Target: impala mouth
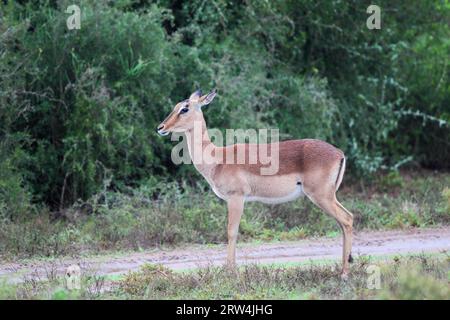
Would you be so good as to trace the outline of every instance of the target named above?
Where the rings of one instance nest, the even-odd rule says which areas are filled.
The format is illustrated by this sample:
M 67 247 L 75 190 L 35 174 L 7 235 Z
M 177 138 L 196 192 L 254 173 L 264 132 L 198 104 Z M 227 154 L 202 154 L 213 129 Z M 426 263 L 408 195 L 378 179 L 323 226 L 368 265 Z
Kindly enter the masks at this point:
M 159 130 L 157 131 L 160 136 L 167 136 L 170 132 L 169 131 Z

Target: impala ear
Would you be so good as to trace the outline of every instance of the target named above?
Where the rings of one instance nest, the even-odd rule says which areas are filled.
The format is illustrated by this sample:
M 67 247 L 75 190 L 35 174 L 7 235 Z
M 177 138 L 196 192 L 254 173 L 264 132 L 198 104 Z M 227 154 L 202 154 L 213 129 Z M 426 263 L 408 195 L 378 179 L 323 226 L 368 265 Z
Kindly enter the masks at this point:
M 215 97 L 217 93 L 217 89 L 215 89 L 209 93 L 208 94 L 203 96 L 199 99 L 200 105 L 200 106 L 204 106 L 207 105 L 211 103 Z
M 193 92 L 189 98 L 189 101 L 195 101 L 199 100 L 199 99 L 202 95 L 202 91 L 200 90 L 196 90 L 198 91 Z

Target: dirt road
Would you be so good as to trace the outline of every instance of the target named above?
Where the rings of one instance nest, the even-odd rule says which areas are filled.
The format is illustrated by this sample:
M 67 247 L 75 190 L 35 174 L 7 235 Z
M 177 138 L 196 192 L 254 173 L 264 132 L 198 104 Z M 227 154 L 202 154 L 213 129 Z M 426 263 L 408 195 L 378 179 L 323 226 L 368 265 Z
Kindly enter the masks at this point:
M 225 262 L 226 248 L 224 244 L 214 246 L 192 246 L 169 250 L 154 250 L 150 251 L 75 259 L 71 258 L 60 259 L 50 262 L 20 262 L 4 264 L 0 264 L 0 282 L 3 278 L 8 282 L 19 282 L 28 277 L 32 276 L 45 279 L 58 274 L 64 274 L 67 267 L 73 264 L 78 264 L 84 269 L 99 275 L 112 275 L 123 274 L 137 269 L 145 263 L 162 264 L 175 270 L 186 269 L 210 265 L 221 265 Z M 374 256 L 385 255 L 402 255 L 416 253 L 425 253 L 446 252 L 450 251 L 450 227 L 428 229 L 416 229 L 399 231 L 355 232 L 353 251 L 353 256 L 368 255 Z M 261 244 L 240 244 L 238 248 L 238 263 L 282 263 L 329 259 L 341 259 L 341 237 L 336 238 L 322 238 L 310 239 L 292 242 L 281 242 Z

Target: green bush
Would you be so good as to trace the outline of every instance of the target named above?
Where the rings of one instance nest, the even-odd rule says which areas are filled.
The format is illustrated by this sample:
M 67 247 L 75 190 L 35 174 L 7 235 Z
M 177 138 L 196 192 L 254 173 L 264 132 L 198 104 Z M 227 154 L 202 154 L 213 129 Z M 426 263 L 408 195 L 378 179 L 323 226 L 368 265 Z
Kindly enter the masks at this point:
M 80 199 L 84 201 L 105 191 L 126 192 L 145 184 L 149 177 L 155 181 L 165 177 L 194 186 L 198 177 L 191 166 L 176 167 L 170 160 L 171 140 L 158 138 L 154 129 L 178 101 L 185 98 L 196 88 L 219 88 L 219 97 L 205 112 L 209 126 L 220 128 L 279 128 L 282 139 L 301 138 L 318 138 L 330 141 L 346 152 L 350 174 L 365 178 L 383 168 L 395 170 L 412 161 L 433 168 L 448 168 L 450 151 L 448 64 L 450 29 L 447 23 L 450 9 L 446 1 L 380 1 L 379 6 L 390 13 L 382 15 L 382 30 L 369 30 L 365 27 L 366 5 L 357 0 L 317 3 L 311 0 L 274 2 L 254 0 L 244 2 L 216 0 L 211 3 L 195 0 L 178 4 L 171 1 L 78 1 L 82 13 L 80 30 L 67 30 L 65 10 L 71 1 L 36 2 L 4 1 L 0 2 L 0 210 L 3 216 L 14 217 L 30 211 L 33 203 L 43 203 L 55 211 L 67 208 Z M 211 214 L 193 211 L 189 215 L 198 216 Z M 127 221 L 126 213 L 114 213 Z

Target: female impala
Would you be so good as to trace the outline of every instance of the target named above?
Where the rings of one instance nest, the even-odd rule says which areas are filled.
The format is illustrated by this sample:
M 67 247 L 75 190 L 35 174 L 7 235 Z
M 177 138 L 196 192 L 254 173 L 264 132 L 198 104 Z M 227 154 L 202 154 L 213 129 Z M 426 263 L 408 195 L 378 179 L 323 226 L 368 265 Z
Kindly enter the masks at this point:
M 157 131 L 160 135 L 166 135 L 172 132 L 185 132 L 190 156 L 196 168 L 208 182 L 216 194 L 227 202 L 228 212 L 228 252 L 227 261 L 230 266 L 235 266 L 236 246 L 239 225 L 245 201 L 258 201 L 268 203 L 278 203 L 290 201 L 304 194 L 315 204 L 327 213 L 336 219 L 343 232 L 343 263 L 342 276 L 347 277 L 351 255 L 353 215 L 337 201 L 335 193 L 341 184 L 345 168 L 345 158 L 342 151 L 323 141 L 311 139 L 294 140 L 267 144 L 258 144 L 258 148 L 265 147 L 279 152 L 278 157 L 279 165 L 277 174 L 267 175 L 261 174 L 261 169 L 263 165 L 259 160 L 255 163 L 225 163 L 224 159 L 236 159 L 236 154 L 242 146 L 247 154 L 253 145 L 246 144 L 217 147 L 210 141 L 201 107 L 210 104 L 216 94 L 215 90 L 206 95 L 202 95 L 200 91 L 194 92 L 188 99 L 177 104 L 167 118 L 158 126 Z M 209 150 L 206 156 L 204 150 Z M 199 131 L 193 129 L 200 127 Z

